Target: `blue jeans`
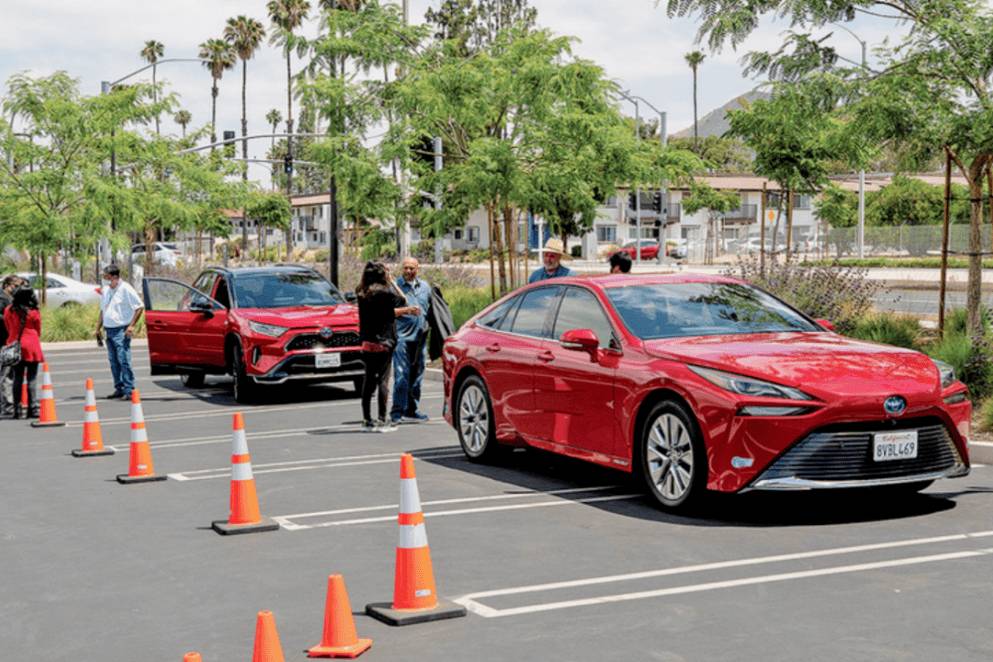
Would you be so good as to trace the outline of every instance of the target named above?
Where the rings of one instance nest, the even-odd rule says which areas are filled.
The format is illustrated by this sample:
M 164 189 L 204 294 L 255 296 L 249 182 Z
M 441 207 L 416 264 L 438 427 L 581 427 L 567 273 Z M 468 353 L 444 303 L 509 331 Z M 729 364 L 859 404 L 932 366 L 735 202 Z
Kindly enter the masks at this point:
M 419 403 L 421 396 L 421 386 L 424 374 L 426 353 L 426 332 L 421 332 L 415 336 L 399 338 L 393 357 L 394 382 L 391 415 L 391 419 L 396 420 L 404 416 L 410 416 L 419 412 Z
M 131 339 L 125 333 L 127 326 L 112 328 L 105 328 L 106 336 L 106 343 L 110 365 L 113 377 L 115 391 L 129 396 L 135 385 L 135 380 L 132 368 Z

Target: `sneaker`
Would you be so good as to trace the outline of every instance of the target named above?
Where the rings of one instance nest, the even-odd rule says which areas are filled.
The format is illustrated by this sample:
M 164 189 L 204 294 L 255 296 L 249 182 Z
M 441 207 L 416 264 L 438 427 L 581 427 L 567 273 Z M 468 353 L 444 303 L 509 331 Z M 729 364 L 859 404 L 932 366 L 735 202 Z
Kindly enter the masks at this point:
M 369 420 L 363 420 L 361 427 L 361 432 L 379 432 L 376 422 Z
M 114 392 L 104 397 L 109 400 L 114 399 L 120 399 L 124 397 L 124 396 L 123 392 L 114 390 Z
M 429 421 L 431 419 L 428 415 L 418 412 L 404 416 L 402 420 L 406 423 L 420 423 Z
M 395 421 L 388 421 L 382 420 L 377 422 L 377 431 L 384 433 L 393 432 L 397 430 L 397 425 Z

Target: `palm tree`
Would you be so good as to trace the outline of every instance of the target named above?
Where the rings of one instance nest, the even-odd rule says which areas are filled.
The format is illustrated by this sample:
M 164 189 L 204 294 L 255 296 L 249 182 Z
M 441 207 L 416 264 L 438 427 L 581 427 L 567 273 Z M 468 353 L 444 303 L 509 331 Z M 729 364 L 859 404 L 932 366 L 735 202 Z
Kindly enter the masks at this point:
M 227 20 L 224 32 L 224 38 L 234 49 L 243 65 L 242 96 L 242 116 L 241 120 L 242 136 L 242 155 L 246 162 L 246 166 L 242 172 L 243 181 L 247 183 L 247 137 L 248 133 L 246 92 L 247 88 L 247 61 L 252 58 L 265 36 L 265 29 L 261 22 L 243 15 Z M 247 250 L 247 222 L 243 222 L 242 233 L 242 240 L 243 250 Z
M 179 110 L 174 116 L 174 121 L 182 127 L 182 137 L 185 138 L 187 125 L 192 121 L 192 116 L 190 112 L 186 110 Z
M 270 0 L 267 5 L 269 16 L 275 29 L 271 34 L 270 43 L 282 46 L 286 57 L 287 93 L 287 107 L 286 130 L 287 134 L 293 134 L 291 53 L 294 43 L 293 31 L 300 26 L 307 17 L 311 3 L 307 0 Z M 291 239 L 291 231 L 287 230 L 286 235 L 286 253 L 288 259 L 292 250 Z M 286 186 L 287 196 L 292 196 L 292 172 L 288 172 Z M 292 157 L 294 152 L 292 135 L 287 135 L 287 154 Z
M 684 55 L 685 60 L 692 70 L 693 76 L 693 82 L 694 134 L 694 147 L 698 142 L 698 126 L 697 93 L 697 80 L 698 68 L 705 58 L 705 55 L 699 51 L 693 51 Z
M 281 112 L 277 109 L 273 108 L 266 115 L 266 120 L 272 128 L 272 133 L 275 134 L 278 125 L 282 120 Z M 272 178 L 273 190 L 276 190 L 276 182 L 277 164 L 273 163 L 272 166 Z M 273 136 L 271 140 L 270 158 L 275 158 L 275 136 Z M 287 126 L 291 126 L 289 122 Z
M 213 38 L 207 40 L 199 45 L 199 57 L 203 62 L 204 66 L 210 70 L 212 81 L 211 96 L 212 100 L 211 123 L 211 144 L 216 143 L 216 106 L 219 89 L 217 85 L 225 70 L 233 68 L 235 64 L 235 52 L 224 39 Z
M 162 43 L 154 40 L 147 40 L 139 55 L 152 66 L 153 96 L 153 102 L 157 104 L 157 97 L 156 78 L 157 68 L 156 64 L 162 57 L 164 53 L 164 47 Z M 155 118 L 156 134 L 159 135 L 160 131 L 160 123 L 159 116 L 157 113 Z

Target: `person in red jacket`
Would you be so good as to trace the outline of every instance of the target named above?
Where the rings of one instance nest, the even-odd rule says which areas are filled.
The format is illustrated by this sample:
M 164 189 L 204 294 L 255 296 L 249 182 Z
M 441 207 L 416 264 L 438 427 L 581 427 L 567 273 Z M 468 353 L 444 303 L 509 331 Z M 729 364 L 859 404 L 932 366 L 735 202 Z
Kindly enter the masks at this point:
M 44 361 L 40 339 L 41 329 L 41 318 L 34 290 L 28 287 L 22 287 L 14 292 L 12 305 L 8 306 L 4 312 L 4 322 L 8 336 L 8 342 L 13 342 L 19 339 L 21 346 L 21 361 L 13 367 L 13 394 L 19 394 L 26 377 L 28 386 L 28 412 L 23 412 L 19 397 L 15 397 L 14 419 L 23 418 L 25 413 L 31 418 L 37 418 L 39 409 L 36 391 L 36 380 L 39 363 Z

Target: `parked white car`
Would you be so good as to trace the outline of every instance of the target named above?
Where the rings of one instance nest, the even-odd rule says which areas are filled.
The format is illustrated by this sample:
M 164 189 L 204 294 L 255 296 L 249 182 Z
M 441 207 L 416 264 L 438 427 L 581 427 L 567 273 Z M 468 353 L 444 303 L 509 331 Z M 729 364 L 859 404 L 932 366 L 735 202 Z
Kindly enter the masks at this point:
M 81 305 L 95 303 L 99 303 L 101 294 L 100 286 L 83 282 L 55 273 L 50 272 L 45 275 L 45 294 L 48 307 L 55 308 L 67 305 Z M 28 280 L 31 286 L 37 293 L 40 300 L 42 286 L 41 275 L 33 272 L 23 272 L 16 275 Z
M 183 258 L 183 253 L 175 243 L 167 242 L 156 242 L 154 245 L 155 249 L 153 255 L 155 263 L 175 268 L 179 259 Z M 134 262 L 143 264 L 145 259 L 145 244 L 137 244 L 132 247 L 132 258 Z

